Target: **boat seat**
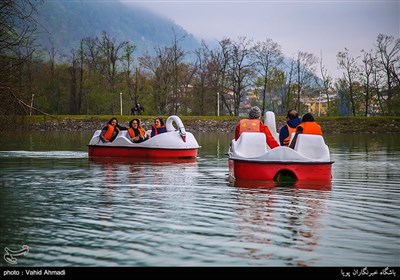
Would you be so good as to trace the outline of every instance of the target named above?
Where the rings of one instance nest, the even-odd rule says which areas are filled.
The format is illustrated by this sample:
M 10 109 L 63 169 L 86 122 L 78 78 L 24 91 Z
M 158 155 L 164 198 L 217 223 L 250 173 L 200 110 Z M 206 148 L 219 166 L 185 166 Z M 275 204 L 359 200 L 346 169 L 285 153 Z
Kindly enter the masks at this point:
M 127 130 L 123 130 L 119 132 L 117 136 L 113 141 L 111 144 L 113 145 L 111 146 L 116 146 L 120 145 L 123 146 L 129 144 L 133 143 L 132 142 Z
M 296 151 L 306 157 L 312 159 L 320 161 L 330 161 L 330 155 L 328 147 L 325 143 L 323 137 L 319 135 L 305 134 L 298 134 L 294 149 Z
M 261 156 L 267 152 L 266 137 L 264 133 L 250 132 L 243 132 L 240 136 L 237 141 L 233 140 L 234 154 L 241 157 L 248 158 L 253 158 Z
M 119 132 L 116 138 L 121 137 L 125 137 L 130 138 L 130 137 L 127 130 L 123 130 L 119 131 Z

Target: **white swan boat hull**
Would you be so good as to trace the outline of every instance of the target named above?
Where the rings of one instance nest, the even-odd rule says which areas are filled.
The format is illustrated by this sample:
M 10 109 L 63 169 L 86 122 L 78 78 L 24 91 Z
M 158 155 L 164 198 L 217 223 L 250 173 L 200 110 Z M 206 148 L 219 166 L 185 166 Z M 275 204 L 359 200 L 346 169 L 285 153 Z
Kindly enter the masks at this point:
M 94 134 L 88 145 L 88 151 L 89 157 L 119 157 L 144 158 L 151 159 L 174 158 L 196 158 L 200 147 L 192 133 L 186 132 L 180 118 L 176 116 L 172 116 L 167 119 L 166 126 L 167 132 L 158 135 L 140 143 L 134 143 L 131 141 L 127 131 L 121 131 L 113 142 L 103 143 L 99 137 L 102 130 L 97 130 Z M 175 122 L 177 126 L 177 129 L 171 124 Z

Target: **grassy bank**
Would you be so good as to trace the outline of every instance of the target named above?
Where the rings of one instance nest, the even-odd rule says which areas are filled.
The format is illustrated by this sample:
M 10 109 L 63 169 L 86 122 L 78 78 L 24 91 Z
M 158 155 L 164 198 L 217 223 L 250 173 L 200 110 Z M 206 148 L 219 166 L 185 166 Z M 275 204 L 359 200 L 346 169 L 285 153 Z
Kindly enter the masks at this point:
M 400 133 L 400 117 L 315 117 L 316 121 L 320 124 L 325 133 Z M 102 128 L 112 116 L 110 115 L 60 115 L 56 116 L 37 116 L 25 117 L 24 123 L 26 124 L 25 129 L 36 130 L 65 130 L 69 131 L 80 130 L 93 130 Z M 180 116 L 187 130 L 209 132 L 213 131 L 228 132 L 233 132 L 235 125 L 240 118 L 229 116 Z M 155 116 L 147 116 L 138 116 L 142 121 L 145 128 L 149 128 Z M 127 126 L 129 121 L 134 116 L 116 116 L 121 124 Z M 285 123 L 285 117 L 278 116 L 276 119 L 278 131 Z M 165 120 L 168 116 L 161 116 Z

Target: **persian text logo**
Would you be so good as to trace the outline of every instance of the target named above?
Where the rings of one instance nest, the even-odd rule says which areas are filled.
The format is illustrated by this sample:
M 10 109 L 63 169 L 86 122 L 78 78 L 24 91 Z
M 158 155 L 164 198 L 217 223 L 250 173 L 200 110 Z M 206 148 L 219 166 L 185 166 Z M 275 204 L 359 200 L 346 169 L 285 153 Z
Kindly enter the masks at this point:
M 16 250 L 18 251 L 11 250 L 7 247 L 4 248 L 5 251 L 4 258 L 5 261 L 11 264 L 17 264 L 17 258 L 14 257 L 17 256 L 27 255 L 29 251 L 29 246 L 27 245 L 23 245 L 21 250 Z

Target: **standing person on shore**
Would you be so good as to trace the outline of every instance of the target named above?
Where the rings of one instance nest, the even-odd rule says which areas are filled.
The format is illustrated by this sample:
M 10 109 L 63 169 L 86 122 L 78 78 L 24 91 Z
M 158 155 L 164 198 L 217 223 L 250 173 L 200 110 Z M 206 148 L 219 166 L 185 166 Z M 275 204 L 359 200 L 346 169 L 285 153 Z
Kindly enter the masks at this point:
M 279 146 L 279 145 L 275 139 L 272 135 L 268 127 L 263 124 L 260 119 L 261 113 L 261 111 L 259 107 L 255 106 L 250 110 L 248 119 L 243 119 L 236 125 L 235 132 L 235 140 L 237 140 L 242 132 L 261 132 L 265 134 L 266 136 L 266 141 L 268 146 L 272 149 Z
M 293 109 L 289 109 L 287 113 L 286 120 L 287 120 L 286 125 L 281 128 L 279 133 L 279 137 L 280 145 L 283 146 L 288 146 L 290 141 L 291 135 L 291 134 L 296 132 L 296 128 L 301 124 L 301 120 L 297 111 Z
M 112 142 L 117 136 L 120 130 L 127 130 L 127 128 L 119 125 L 118 122 L 117 118 L 114 117 L 110 119 L 107 124 L 102 130 L 99 137 L 103 143 L 106 142 Z

